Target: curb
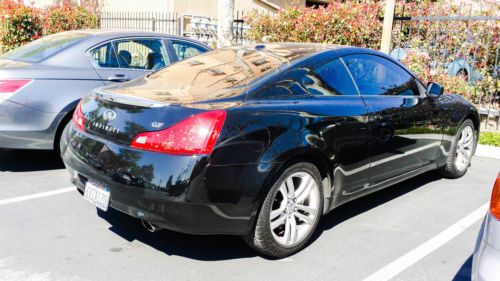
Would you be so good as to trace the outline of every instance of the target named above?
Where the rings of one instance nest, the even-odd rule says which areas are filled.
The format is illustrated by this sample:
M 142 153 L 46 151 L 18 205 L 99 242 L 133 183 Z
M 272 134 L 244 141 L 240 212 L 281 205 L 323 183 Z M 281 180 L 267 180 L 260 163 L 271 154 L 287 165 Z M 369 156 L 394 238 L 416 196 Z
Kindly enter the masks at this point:
M 487 157 L 492 158 L 500 159 L 500 147 L 491 146 L 478 144 L 475 152 L 475 156 Z

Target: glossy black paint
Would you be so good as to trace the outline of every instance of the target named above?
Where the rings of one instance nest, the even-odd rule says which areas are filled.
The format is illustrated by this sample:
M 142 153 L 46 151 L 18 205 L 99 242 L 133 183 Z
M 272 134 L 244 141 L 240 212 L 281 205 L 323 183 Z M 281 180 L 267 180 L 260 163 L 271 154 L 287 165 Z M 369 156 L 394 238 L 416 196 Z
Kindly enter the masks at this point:
M 246 71 L 264 61 L 279 57 L 281 62 L 261 69 L 263 73 L 251 79 L 244 77 L 235 85 L 216 90 L 224 93 L 218 98 L 211 94 L 186 100 L 186 92 L 148 95 L 148 91 L 156 93 L 163 78 L 171 76 L 187 67 L 203 65 L 204 60 L 221 54 L 214 51 L 173 65 L 152 77 L 111 88 L 86 98 L 82 108 L 86 118 L 86 133 L 70 126 L 63 138 L 63 158 L 75 184 L 83 191 L 85 182 L 90 178 L 107 186 L 111 189 L 111 206 L 131 215 L 177 231 L 201 234 L 215 233 L 244 234 L 251 230 L 262 200 L 273 182 L 288 164 L 298 161 L 309 161 L 317 166 L 322 175 L 325 204 L 324 213 L 346 202 L 424 172 L 444 166 L 454 134 L 462 121 L 469 117 L 478 126 L 477 110 L 460 96 L 449 94 L 434 97 L 426 94 L 426 87 L 398 62 L 381 53 L 361 48 L 336 47 L 308 44 L 272 44 L 257 52 L 251 48 L 234 48 L 227 52 L 246 67 Z M 381 57 L 396 65 L 415 79 L 417 96 L 369 96 L 359 92 L 348 95 L 331 95 L 323 86 L 311 88 L 315 78 L 310 71 L 333 60 L 355 54 L 367 54 Z M 213 109 L 225 109 L 228 115 L 214 151 L 209 155 L 170 155 L 137 150 L 129 147 L 130 141 L 140 132 L 164 129 L 194 114 Z M 117 113 L 117 118 L 109 122 L 103 119 L 103 112 L 111 109 Z M 215 84 L 222 71 L 217 70 L 209 82 Z M 197 77 L 207 70 L 201 66 L 197 74 L 189 77 Z M 109 127 L 112 131 L 94 126 L 95 122 Z M 153 128 L 152 123 L 161 121 L 162 126 Z M 245 56 L 254 56 L 258 60 L 247 61 Z M 166 95 L 168 99 L 168 106 L 160 99 Z

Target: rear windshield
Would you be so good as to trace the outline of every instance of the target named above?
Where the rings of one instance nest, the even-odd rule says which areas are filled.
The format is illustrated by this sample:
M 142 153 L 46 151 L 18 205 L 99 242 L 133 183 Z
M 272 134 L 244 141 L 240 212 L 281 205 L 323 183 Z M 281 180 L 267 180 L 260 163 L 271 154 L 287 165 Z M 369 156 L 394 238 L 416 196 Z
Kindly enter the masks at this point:
M 72 32 L 70 33 L 63 33 L 52 35 L 39 39 L 28 44 L 15 49 L 1 56 L 0 57 L 2 59 L 34 63 L 42 61 L 76 43 L 86 37 L 90 36 L 89 34 Z

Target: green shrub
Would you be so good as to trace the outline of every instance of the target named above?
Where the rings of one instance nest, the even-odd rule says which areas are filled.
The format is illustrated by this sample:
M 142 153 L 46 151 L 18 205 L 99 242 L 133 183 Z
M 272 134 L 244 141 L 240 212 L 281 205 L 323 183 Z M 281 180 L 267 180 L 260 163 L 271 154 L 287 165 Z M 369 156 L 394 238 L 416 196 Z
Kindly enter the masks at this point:
M 500 147 L 500 133 L 486 132 L 481 132 L 479 138 L 479 143 L 484 145 L 488 145 Z
M 26 6 L 21 2 L 5 0 L 1 2 L 2 21 L 1 43 L 3 52 L 16 48 L 22 45 L 37 39 L 42 36 L 43 27 L 42 18 L 38 9 Z
M 250 40 L 257 41 L 282 42 L 286 41 L 291 42 L 310 42 L 349 45 L 362 46 L 374 48 L 378 48 L 380 43 L 382 24 L 379 18 L 382 6 L 380 3 L 362 2 L 349 2 L 337 0 L 333 0 L 328 6 L 315 9 L 294 7 L 283 10 L 276 15 L 261 14 L 254 12 L 245 17 L 245 21 L 250 28 L 246 35 Z
M 60 5 L 54 5 L 50 7 L 45 11 L 45 15 L 44 34 L 48 35 L 64 31 L 71 30 L 83 29 L 96 28 L 98 27 L 98 19 L 96 15 L 86 8 L 79 6 L 73 7 L 68 4 L 64 4 Z

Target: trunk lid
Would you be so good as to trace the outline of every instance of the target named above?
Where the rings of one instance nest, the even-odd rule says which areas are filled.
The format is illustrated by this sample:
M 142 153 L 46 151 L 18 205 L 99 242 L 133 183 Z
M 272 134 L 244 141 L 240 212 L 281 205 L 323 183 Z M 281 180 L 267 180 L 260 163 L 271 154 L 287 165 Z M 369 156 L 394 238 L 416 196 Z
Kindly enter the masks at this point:
M 179 104 L 161 104 L 150 100 L 123 96 L 100 92 L 89 97 L 85 98 L 82 104 L 82 112 L 85 116 L 85 130 L 90 133 L 118 143 L 129 144 L 139 134 L 143 132 L 159 131 L 167 128 L 189 117 L 202 111 L 201 109 L 185 107 Z

